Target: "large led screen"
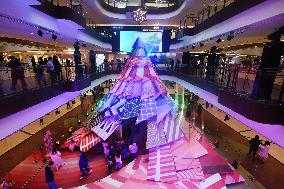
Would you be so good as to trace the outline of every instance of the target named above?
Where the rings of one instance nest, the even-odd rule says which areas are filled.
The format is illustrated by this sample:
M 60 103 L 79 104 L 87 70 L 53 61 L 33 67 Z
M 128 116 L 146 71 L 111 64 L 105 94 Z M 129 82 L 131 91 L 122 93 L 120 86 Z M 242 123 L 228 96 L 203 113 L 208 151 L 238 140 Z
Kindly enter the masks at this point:
M 144 42 L 145 46 L 146 49 L 148 53 L 155 52 L 161 52 L 163 51 L 162 40 L 162 32 L 151 32 L 133 31 L 120 31 L 120 51 L 123 52 L 131 52 L 134 43 L 138 37 Z

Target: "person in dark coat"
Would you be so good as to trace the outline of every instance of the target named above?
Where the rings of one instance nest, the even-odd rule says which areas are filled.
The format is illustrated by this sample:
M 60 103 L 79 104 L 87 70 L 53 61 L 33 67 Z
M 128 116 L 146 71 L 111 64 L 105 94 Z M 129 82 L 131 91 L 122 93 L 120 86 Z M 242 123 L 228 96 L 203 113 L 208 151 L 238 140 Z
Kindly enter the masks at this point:
M 31 59 L 31 60 L 32 65 L 34 72 L 37 66 L 34 56 L 32 56 Z
M 89 160 L 85 154 L 84 152 L 80 151 L 79 168 L 80 166 L 81 175 L 80 179 L 83 179 L 85 177 L 87 173 L 90 174 L 92 173 L 92 171 L 89 165 Z
M 259 140 L 259 136 L 257 135 L 256 134 L 255 138 L 254 138 L 250 140 L 250 144 L 249 155 L 252 153 L 253 153 L 253 157 L 254 159 L 259 148 L 260 144 L 261 144 L 263 143 Z
M 47 166 L 45 168 L 45 175 L 46 183 L 48 184 L 48 188 L 51 189 L 58 189 L 58 188 L 55 182 L 54 181 L 54 175 L 52 169 L 51 169 L 54 163 L 52 161 L 50 162 L 49 162 Z
M 57 56 L 53 56 L 53 62 L 55 74 L 55 80 L 60 81 L 62 80 L 62 67 L 59 61 Z
M 27 85 L 25 80 L 24 69 L 21 65 L 20 61 L 18 60 L 20 59 L 18 59 L 13 56 L 10 57 L 9 67 L 11 67 L 12 86 L 11 88 L 12 90 L 16 90 L 17 80 L 20 79 L 21 81 L 22 86 L 23 90 L 25 90 L 27 89 Z

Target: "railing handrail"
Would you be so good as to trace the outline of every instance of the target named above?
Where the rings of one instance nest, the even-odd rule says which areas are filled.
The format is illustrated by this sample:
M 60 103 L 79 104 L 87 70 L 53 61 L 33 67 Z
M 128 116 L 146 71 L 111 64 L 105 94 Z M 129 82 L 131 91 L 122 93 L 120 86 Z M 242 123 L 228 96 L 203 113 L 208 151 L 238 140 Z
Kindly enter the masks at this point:
M 275 79 L 275 83 L 271 83 L 272 87 L 276 87 L 279 93 L 279 101 L 283 101 L 284 79 L 284 70 L 279 68 L 271 68 L 263 69 L 267 71 L 265 71 L 258 69 L 251 70 L 246 68 L 236 67 L 221 67 L 223 66 L 201 67 L 193 68 L 182 64 L 177 67 L 173 67 L 167 64 L 162 68 L 157 67 L 156 69 L 160 71 L 166 71 L 166 74 L 172 75 L 172 74 L 181 76 L 187 78 L 188 76 L 205 80 L 206 82 L 215 83 L 218 87 L 227 89 L 233 92 L 239 93 L 242 92 L 249 93 L 253 88 L 254 83 L 260 79 L 265 80 L 270 78 Z M 75 65 L 66 66 L 62 66 L 62 74 L 64 71 L 65 76 L 64 81 L 74 81 L 81 78 L 83 77 L 77 77 L 81 75 L 84 77 L 88 76 L 94 79 L 105 75 L 114 73 L 118 74 L 123 68 L 123 63 L 104 63 L 99 66 Z M 3 72 L 7 73 L 11 69 L 8 67 L 0 68 L 0 73 Z M 33 68 L 27 68 L 24 70 L 29 70 L 29 73 L 34 73 L 29 75 L 32 76 L 36 75 L 33 70 Z M 185 67 L 182 70 L 181 67 Z M 11 79 L 10 77 L 7 79 Z

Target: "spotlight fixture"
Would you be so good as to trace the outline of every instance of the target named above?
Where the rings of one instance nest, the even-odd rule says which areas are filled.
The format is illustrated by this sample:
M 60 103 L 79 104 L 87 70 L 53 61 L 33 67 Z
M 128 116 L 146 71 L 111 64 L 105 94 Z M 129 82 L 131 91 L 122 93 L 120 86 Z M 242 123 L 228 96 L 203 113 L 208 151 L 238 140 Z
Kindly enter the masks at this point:
M 56 36 L 53 32 L 52 34 L 52 38 L 55 42 L 57 38 L 57 34 Z
M 230 118 L 228 114 L 226 114 L 224 118 L 224 120 L 225 122 L 229 120 L 230 120 Z
M 86 113 L 86 117 L 90 116 L 89 115 L 89 113 Z
M 79 126 L 81 124 L 81 120 L 79 120 L 77 122 Z
M 92 113 L 94 110 L 94 108 L 91 108 Z
M 73 99 L 72 104 L 75 104 L 77 102 L 74 100 Z
M 195 45 L 192 45 L 192 49 L 195 49 Z
M 205 46 L 204 45 L 201 41 L 200 46 L 201 47 Z
M 221 38 L 219 38 L 215 41 L 218 43 L 220 43 L 222 41 Z
M 43 31 L 42 30 L 38 30 L 37 33 L 38 36 L 43 37 Z

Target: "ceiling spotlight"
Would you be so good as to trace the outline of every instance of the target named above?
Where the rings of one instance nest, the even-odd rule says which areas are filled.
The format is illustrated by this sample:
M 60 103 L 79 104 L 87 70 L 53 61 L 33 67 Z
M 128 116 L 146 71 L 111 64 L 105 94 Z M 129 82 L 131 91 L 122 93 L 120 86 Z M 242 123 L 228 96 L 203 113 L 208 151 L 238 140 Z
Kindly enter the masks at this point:
M 43 37 L 43 31 L 42 30 L 38 30 L 37 32 L 38 36 Z
M 218 43 L 220 43 L 222 41 L 221 38 L 219 38 L 215 41 Z
M 201 47 L 205 46 L 204 45 L 201 41 L 200 46 Z
M 192 45 L 192 49 L 195 49 L 195 45 Z
M 52 38 L 55 42 L 57 38 L 57 34 L 56 36 L 53 32 L 52 34 Z

